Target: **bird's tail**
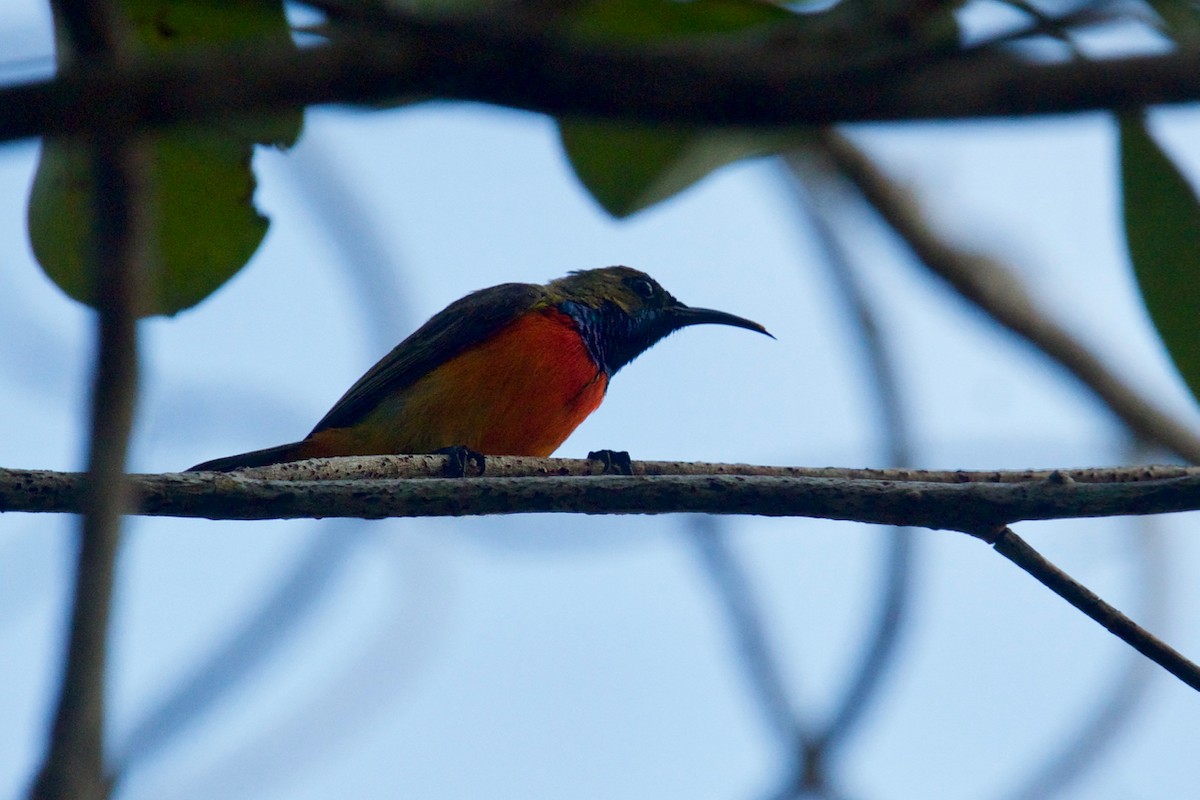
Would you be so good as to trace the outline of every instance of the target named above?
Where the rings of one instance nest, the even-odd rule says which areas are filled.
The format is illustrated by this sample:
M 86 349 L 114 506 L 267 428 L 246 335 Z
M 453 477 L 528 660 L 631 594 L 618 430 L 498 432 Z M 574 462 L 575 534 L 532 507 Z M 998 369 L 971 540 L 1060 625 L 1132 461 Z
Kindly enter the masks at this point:
M 256 467 L 301 460 L 314 457 L 316 453 L 310 451 L 311 441 L 305 440 L 211 460 L 196 465 L 185 471 L 206 471 L 225 472 L 248 467 Z

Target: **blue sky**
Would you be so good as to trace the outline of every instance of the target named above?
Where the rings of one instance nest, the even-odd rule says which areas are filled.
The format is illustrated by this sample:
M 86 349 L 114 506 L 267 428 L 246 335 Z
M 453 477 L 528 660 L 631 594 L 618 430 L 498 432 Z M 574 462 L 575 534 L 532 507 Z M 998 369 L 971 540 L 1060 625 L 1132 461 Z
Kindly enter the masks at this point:
M 134 759 L 118 797 L 760 797 L 775 789 L 788 762 L 746 689 L 719 607 L 688 537 L 688 518 L 521 516 L 502 519 L 243 523 L 134 519 L 122 553 L 113 634 L 111 749 L 121 759 L 145 719 L 307 559 L 316 599 L 263 660 L 172 739 Z M 424 319 L 467 291 L 508 280 L 544 281 L 574 269 L 621 263 L 647 270 L 684 302 L 727 310 L 763 322 L 778 341 L 730 328 L 691 328 L 661 343 L 616 376 L 604 405 L 559 450 L 562 456 L 610 446 L 643 458 L 841 466 L 879 465 L 882 449 L 853 327 L 845 320 L 810 232 L 772 161 L 730 167 L 672 201 L 621 223 L 605 216 L 575 182 L 545 118 L 469 105 L 431 105 L 377 113 L 318 110 L 295 153 L 261 153 L 259 204 L 273 217 L 270 237 L 247 269 L 197 309 L 142 325 L 145 377 L 131 467 L 156 472 L 301 437 L 366 368 Z M 1124 647 L 984 546 L 954 533 L 919 532 L 913 611 L 896 671 L 837 767 L 842 786 L 860 797 L 1002 797 L 1075 727 L 1126 660 Z M 1195 409 L 1149 328 L 1120 248 L 1114 126 L 1101 114 L 1045 121 L 867 127 L 852 134 L 922 197 L 940 230 L 1017 265 L 1045 304 L 1146 390 L 1196 423 Z M 1086 394 L 933 281 L 860 209 L 838 218 L 898 363 L 920 466 L 947 468 L 1091 466 L 1128 460 L 1119 430 Z M 750 576 L 795 706 L 816 720 L 833 704 L 872 613 L 880 546 L 893 532 L 848 523 L 729 518 L 727 540 Z M 37 148 L 24 142 L 0 149 L 0 230 L 7 242 L 0 282 L 0 465 L 78 469 L 92 343 L 89 314 L 44 280 L 27 250 L 23 208 Z M 73 520 L 43 515 L 0 516 L 0 654 L 0 797 L 18 797 L 38 759 L 59 665 Z M 1170 616 L 1164 636 L 1182 652 L 1199 655 L 1200 555 L 1188 515 L 1158 521 L 1154 533 L 1122 520 L 1023 525 L 1017 531 L 1102 595 L 1136 613 L 1139 563 L 1156 558 Z M 1200 727 L 1200 699 L 1167 676 L 1152 671 L 1148 700 L 1114 748 L 1067 798 L 1183 797 L 1200 779 L 1192 744 Z M 1155 127 L 1191 174 L 1198 174 L 1195 111 L 1158 114 Z

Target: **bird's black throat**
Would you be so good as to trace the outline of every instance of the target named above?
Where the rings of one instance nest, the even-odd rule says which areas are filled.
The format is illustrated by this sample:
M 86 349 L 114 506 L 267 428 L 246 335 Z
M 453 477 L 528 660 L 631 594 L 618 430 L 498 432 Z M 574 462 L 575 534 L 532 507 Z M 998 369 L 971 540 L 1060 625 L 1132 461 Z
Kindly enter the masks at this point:
M 612 302 L 606 301 L 597 307 L 569 300 L 559 304 L 559 308 L 575 322 L 589 354 L 605 373 L 610 377 L 676 328 L 671 322 L 669 315 L 663 309 L 646 309 L 631 315 Z

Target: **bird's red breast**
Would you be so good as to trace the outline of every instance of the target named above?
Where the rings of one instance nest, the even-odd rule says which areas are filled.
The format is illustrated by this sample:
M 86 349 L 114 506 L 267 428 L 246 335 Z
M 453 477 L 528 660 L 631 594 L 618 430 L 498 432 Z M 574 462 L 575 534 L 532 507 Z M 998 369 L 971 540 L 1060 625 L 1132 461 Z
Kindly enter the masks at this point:
M 520 316 L 493 335 L 430 371 L 409 387 L 380 401 L 377 407 L 353 427 L 317 430 L 302 444 L 304 458 L 355 454 L 424 453 L 459 444 L 489 455 L 549 456 L 602 401 L 609 379 L 590 356 L 572 318 L 554 308 L 542 308 Z

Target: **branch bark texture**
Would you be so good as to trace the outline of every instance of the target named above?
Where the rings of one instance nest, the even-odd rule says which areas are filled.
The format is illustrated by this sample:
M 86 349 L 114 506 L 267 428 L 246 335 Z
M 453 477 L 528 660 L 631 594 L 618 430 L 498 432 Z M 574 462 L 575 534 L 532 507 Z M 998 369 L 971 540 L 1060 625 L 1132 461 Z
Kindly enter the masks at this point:
M 818 476 L 788 475 L 736 474 L 732 464 L 726 474 L 595 476 L 558 475 L 558 459 L 511 459 L 532 465 L 541 476 L 407 479 L 285 480 L 250 477 L 249 472 L 225 474 L 195 473 L 130 476 L 135 497 L 127 511 L 143 515 L 240 519 L 349 517 L 366 518 L 565 512 L 625 514 L 702 513 L 815 517 L 880 524 L 957 530 L 985 537 L 1015 521 L 1179 512 L 1200 509 L 1200 470 L 1166 467 L 1119 470 L 998 473 L 922 473 L 918 471 L 841 471 L 858 477 L 828 477 L 834 470 L 818 470 Z M 79 512 L 84 506 L 86 482 L 81 474 L 40 471 L 0 470 L 0 511 Z M 439 464 L 444 457 L 415 457 Z

